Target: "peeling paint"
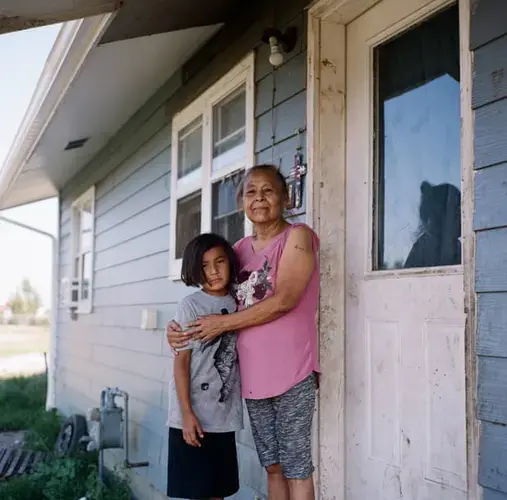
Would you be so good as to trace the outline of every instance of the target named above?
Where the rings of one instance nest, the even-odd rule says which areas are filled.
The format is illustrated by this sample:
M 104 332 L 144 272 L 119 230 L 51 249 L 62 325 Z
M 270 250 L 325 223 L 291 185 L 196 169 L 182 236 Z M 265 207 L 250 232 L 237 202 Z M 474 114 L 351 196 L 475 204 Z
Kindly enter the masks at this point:
M 337 69 L 336 66 L 328 59 L 326 58 L 322 60 L 321 63 L 323 67 L 331 68 L 334 73 L 336 74 Z

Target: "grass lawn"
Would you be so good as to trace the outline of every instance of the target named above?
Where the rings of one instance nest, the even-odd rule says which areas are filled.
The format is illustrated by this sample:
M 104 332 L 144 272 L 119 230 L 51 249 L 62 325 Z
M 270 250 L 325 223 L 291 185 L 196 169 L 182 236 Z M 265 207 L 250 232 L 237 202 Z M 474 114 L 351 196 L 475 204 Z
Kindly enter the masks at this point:
M 30 430 L 27 438 L 39 449 L 52 449 L 59 431 L 60 423 L 58 415 L 54 412 L 45 412 L 46 388 L 45 374 L 26 377 L 19 377 L 0 380 L 0 431 Z
M 0 325 L 0 358 L 24 354 L 49 352 L 49 328 L 45 327 L 34 326 Z

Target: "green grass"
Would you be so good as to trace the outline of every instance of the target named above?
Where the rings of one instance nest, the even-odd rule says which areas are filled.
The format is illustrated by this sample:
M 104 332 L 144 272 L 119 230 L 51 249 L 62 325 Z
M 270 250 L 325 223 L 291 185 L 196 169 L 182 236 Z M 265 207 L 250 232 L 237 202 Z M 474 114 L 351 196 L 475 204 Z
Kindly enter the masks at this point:
M 0 431 L 9 431 L 44 428 L 51 422 L 57 421 L 54 415 L 45 411 L 46 387 L 45 375 L 36 375 L 28 377 L 17 377 L 8 379 L 0 380 Z
M 131 500 L 131 495 L 128 481 L 119 470 L 111 478 L 107 486 L 99 482 L 97 466 L 98 453 L 84 453 L 73 457 L 59 458 L 52 453 L 62 420 L 56 412 L 45 412 L 46 384 L 44 375 L 29 376 L 0 380 L 0 431 L 27 430 L 24 446 L 29 449 L 47 452 L 47 460 L 36 472 L 0 482 L 0 500 L 76 500 L 86 495 L 88 500 Z

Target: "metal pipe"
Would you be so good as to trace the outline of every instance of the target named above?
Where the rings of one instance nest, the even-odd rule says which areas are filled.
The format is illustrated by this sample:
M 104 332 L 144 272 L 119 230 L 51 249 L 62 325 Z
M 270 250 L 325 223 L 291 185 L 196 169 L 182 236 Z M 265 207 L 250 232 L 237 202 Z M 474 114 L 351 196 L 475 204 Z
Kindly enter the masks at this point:
M 101 436 L 101 429 L 102 423 L 99 419 L 99 440 L 98 444 L 99 452 L 98 463 L 98 467 L 99 481 L 103 484 L 103 465 L 104 461 L 103 456 L 104 450 L 102 449 L 101 442 L 102 441 Z M 105 395 L 107 389 L 102 389 L 100 396 L 100 408 L 105 408 Z
M 129 437 L 129 396 L 126 392 L 119 390 L 119 395 L 123 397 L 124 401 L 124 410 L 125 414 L 124 429 L 124 449 L 125 451 L 124 466 L 129 469 L 133 468 L 148 467 L 149 465 L 149 461 L 133 462 L 130 461 L 129 446 L 128 435 Z
M 28 225 L 0 215 L 0 221 L 28 230 L 51 239 L 52 249 L 52 272 L 51 295 L 51 316 L 50 337 L 49 360 L 49 371 L 47 379 L 46 410 L 56 408 L 56 388 L 57 340 L 58 290 L 58 276 L 59 254 L 58 237 L 50 233 Z
M 98 465 L 99 471 L 99 480 L 102 484 L 103 482 L 103 450 L 101 449 L 99 449 L 99 456 L 98 461 L 99 461 Z
M 124 417 L 125 419 L 123 428 L 124 432 L 124 437 L 123 435 L 124 443 L 123 442 L 125 452 L 124 463 L 125 467 L 129 468 L 129 442 L 128 438 L 129 434 L 129 412 L 128 405 L 129 401 L 128 394 L 122 391 L 121 390 L 124 401 L 124 413 L 125 411 Z
M 123 430 L 123 441 L 122 446 L 125 453 L 123 463 L 125 468 L 129 469 L 149 466 L 149 461 L 135 462 L 130 462 L 129 431 L 129 394 L 117 388 L 107 388 L 102 391 L 100 397 L 100 407 L 105 408 L 109 406 L 115 406 L 115 397 L 120 397 L 124 400 Z M 100 481 L 103 481 L 103 450 L 101 445 L 99 442 L 99 477 Z

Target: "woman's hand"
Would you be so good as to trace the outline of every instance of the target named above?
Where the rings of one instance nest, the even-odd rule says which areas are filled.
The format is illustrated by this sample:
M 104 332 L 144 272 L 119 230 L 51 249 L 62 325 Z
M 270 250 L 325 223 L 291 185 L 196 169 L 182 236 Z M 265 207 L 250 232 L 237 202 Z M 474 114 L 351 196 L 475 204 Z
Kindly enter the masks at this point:
M 191 328 L 192 338 L 200 341 L 204 343 L 208 342 L 228 331 L 226 324 L 226 319 L 229 315 L 210 315 L 201 317 L 187 325 Z
M 187 346 L 192 337 L 192 331 L 188 331 L 182 332 L 181 326 L 173 320 L 167 324 L 166 329 L 166 335 L 168 343 L 171 347 L 173 354 L 177 356 L 178 354 L 177 349 Z

